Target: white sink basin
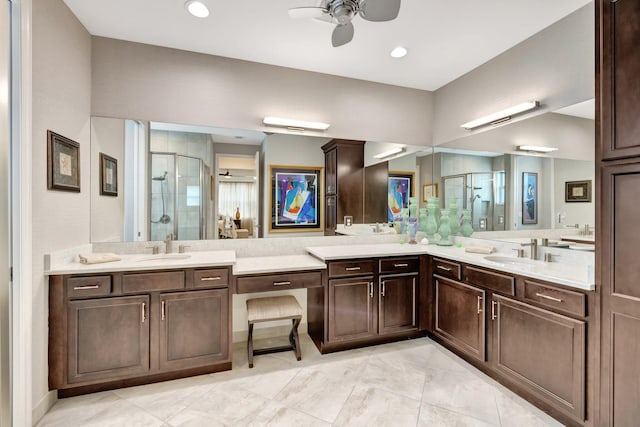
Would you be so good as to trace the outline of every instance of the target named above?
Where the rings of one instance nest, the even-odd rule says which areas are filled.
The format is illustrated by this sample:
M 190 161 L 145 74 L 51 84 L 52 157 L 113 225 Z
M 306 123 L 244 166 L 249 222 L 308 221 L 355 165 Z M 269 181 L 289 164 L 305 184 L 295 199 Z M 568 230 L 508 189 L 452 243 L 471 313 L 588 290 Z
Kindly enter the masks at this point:
M 498 263 L 504 265 L 517 265 L 522 266 L 527 265 L 531 265 L 532 261 L 526 259 L 504 256 L 500 256 L 490 255 L 483 258 L 486 260 L 492 262 Z
M 160 255 L 155 255 L 139 259 L 138 262 L 148 261 L 163 260 L 182 260 L 187 259 L 191 257 L 191 255 L 187 254 L 158 254 Z

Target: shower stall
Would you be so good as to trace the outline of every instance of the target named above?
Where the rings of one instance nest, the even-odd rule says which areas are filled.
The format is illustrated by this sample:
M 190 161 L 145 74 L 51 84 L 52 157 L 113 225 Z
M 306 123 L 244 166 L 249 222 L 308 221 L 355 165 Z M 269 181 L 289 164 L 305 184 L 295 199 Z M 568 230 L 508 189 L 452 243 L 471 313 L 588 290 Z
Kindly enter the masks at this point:
M 486 231 L 505 230 L 505 209 L 506 203 L 505 198 L 506 188 L 504 171 L 496 171 L 492 172 L 482 172 L 448 176 L 443 177 L 444 189 L 444 207 L 450 207 L 454 202 L 458 209 L 458 215 L 457 222 L 461 220 L 462 209 L 469 209 L 471 213 L 472 224 L 474 231 Z
M 149 232 L 150 240 L 154 241 L 163 240 L 171 233 L 176 240 L 197 240 L 206 238 L 207 222 L 210 198 L 210 169 L 201 159 L 172 153 L 166 153 L 150 152 L 150 205 Z

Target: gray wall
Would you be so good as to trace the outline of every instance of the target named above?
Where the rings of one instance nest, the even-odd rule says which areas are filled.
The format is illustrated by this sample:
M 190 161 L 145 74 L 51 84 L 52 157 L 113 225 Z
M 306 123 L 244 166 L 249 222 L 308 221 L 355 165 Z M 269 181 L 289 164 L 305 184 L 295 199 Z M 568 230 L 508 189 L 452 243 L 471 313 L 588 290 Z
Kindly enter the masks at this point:
M 268 65 L 98 37 L 93 37 L 93 49 L 92 114 L 100 116 L 145 119 L 157 121 L 268 131 L 275 131 L 262 125 L 262 118 L 268 115 L 322 121 L 332 124 L 329 130 L 323 133 L 306 132 L 305 134 L 361 140 L 382 141 L 418 145 L 430 145 L 433 122 L 433 94 L 429 92 Z
M 554 206 L 554 228 L 563 228 L 569 224 L 579 224 L 583 226 L 587 224 L 595 226 L 595 185 L 594 187 L 595 166 L 594 161 L 585 161 L 561 159 L 554 159 L 554 178 L 555 186 L 554 195 L 555 199 Z M 591 180 L 592 186 L 592 198 L 591 202 L 565 202 L 565 185 L 566 181 L 581 181 L 584 180 Z M 558 224 L 558 213 L 566 213 L 565 224 Z
M 459 127 L 463 123 L 527 100 L 539 100 L 542 104 L 540 111 L 550 111 L 594 97 L 595 66 L 594 51 L 594 7 L 593 3 L 582 8 L 456 80 L 435 91 L 435 107 L 433 143 L 437 145 L 468 135 L 470 132 Z M 483 132 L 485 128 L 473 132 Z
M 33 156 L 32 160 L 33 258 L 33 303 L 32 402 L 36 415 L 46 408 L 51 398 L 47 382 L 48 373 L 47 350 L 48 322 L 48 284 L 43 274 L 43 254 L 88 243 L 90 236 L 90 125 L 91 89 L 91 37 L 61 0 L 33 0 L 32 25 L 32 98 L 32 126 Z M 48 128 L 80 143 L 81 193 L 47 190 L 46 169 L 46 132 Z

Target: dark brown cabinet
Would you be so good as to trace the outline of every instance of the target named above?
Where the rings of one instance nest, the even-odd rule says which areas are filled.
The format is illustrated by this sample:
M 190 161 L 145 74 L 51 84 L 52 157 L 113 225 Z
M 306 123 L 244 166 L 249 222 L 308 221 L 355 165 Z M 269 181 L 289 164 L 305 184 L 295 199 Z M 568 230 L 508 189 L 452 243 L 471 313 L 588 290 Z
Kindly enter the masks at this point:
M 219 371 L 231 369 L 229 268 L 213 269 L 189 269 L 139 273 L 117 272 L 108 275 L 64 276 L 51 276 L 49 287 L 49 389 L 57 389 L 60 397 Z
M 585 322 L 503 297 L 494 295 L 491 301 L 491 326 L 493 331 L 491 365 L 497 371 L 526 388 L 540 398 L 580 420 L 584 420 L 586 357 L 586 326 Z
M 353 216 L 353 223 L 363 223 L 364 205 L 363 195 L 364 177 L 364 141 L 360 141 L 333 139 L 322 147 L 325 157 L 325 207 L 325 235 L 334 235 L 337 223 L 342 222 L 344 216 Z
M 329 280 L 328 289 L 328 338 L 330 342 L 361 339 L 376 335 L 375 319 L 376 321 L 374 283 L 372 277 L 351 279 L 335 279 Z
M 596 5 L 596 183 L 596 280 L 600 292 L 601 312 L 599 363 L 599 376 L 596 381 L 599 385 L 597 426 L 636 426 L 640 417 L 640 389 L 638 385 L 640 377 L 640 272 L 637 266 L 637 243 L 640 239 L 640 226 L 638 221 L 640 189 L 640 61 L 638 50 L 640 43 L 640 2 L 632 0 L 597 0 Z
M 327 287 L 320 289 L 311 289 L 309 295 L 308 313 L 310 321 L 309 333 L 319 350 L 324 353 L 425 335 L 426 331 L 419 330 L 421 288 L 420 283 L 420 256 L 394 258 L 329 261 Z
M 145 374 L 149 369 L 149 323 L 148 313 L 150 300 L 148 296 L 125 297 L 70 301 L 68 305 L 68 346 L 69 352 L 67 382 L 72 383 L 112 379 L 123 376 Z
M 209 364 L 225 360 L 229 357 L 229 336 L 227 332 L 229 327 L 229 294 L 228 289 L 211 290 L 173 293 L 160 295 L 161 312 L 160 343 L 160 356 L 159 361 L 161 369 L 182 369 Z
M 441 277 L 434 276 L 434 312 L 435 322 L 434 333 L 446 342 L 454 346 L 460 351 L 480 361 L 486 360 L 486 351 L 485 316 L 484 312 L 485 302 L 485 291 L 479 288 Z
M 380 335 L 396 333 L 406 331 L 417 330 L 418 326 L 418 275 L 399 275 L 397 276 L 380 276 L 378 290 L 379 288 L 378 331 Z

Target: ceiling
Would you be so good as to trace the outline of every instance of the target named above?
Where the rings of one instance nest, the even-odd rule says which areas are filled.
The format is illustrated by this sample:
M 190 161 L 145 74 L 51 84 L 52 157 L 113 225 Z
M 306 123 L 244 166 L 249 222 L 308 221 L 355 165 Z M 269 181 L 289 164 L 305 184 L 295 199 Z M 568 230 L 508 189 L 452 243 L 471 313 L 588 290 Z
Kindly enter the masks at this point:
M 194 133 L 202 133 L 211 135 L 212 141 L 216 143 L 255 145 L 261 145 L 266 135 L 263 132 L 247 130 L 222 128 L 205 126 L 189 125 L 185 125 L 172 123 L 154 122 L 150 122 L 150 129 L 155 130 Z
M 295 20 L 288 17 L 287 9 L 291 7 L 317 5 L 320 0 L 201 0 L 211 9 L 210 17 L 203 19 L 194 18 L 185 11 L 183 0 L 63 0 L 92 35 L 138 42 L 371 81 L 432 91 L 452 81 L 592 1 L 590 0 L 439 0 L 403 0 L 398 18 L 390 22 L 368 22 L 359 17 L 354 18 L 355 36 L 352 42 L 339 48 L 331 47 L 332 24 L 316 20 Z M 406 47 L 410 53 L 402 59 L 392 59 L 388 53 L 399 44 Z

